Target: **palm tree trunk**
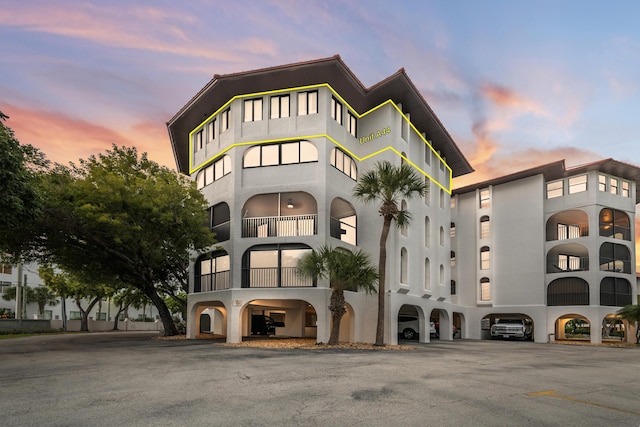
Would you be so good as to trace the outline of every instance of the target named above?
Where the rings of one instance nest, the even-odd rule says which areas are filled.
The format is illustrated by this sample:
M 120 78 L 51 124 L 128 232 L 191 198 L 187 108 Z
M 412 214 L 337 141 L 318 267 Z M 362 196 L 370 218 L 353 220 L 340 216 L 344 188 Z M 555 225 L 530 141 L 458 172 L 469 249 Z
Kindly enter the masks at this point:
M 376 331 L 376 337 L 375 346 L 384 346 L 384 328 L 385 306 L 385 302 L 386 264 L 386 260 L 387 256 L 386 251 L 386 245 L 391 224 L 392 218 L 385 216 L 379 246 L 379 261 L 378 302 L 378 313 Z
M 341 289 L 333 289 L 331 294 L 330 301 L 329 309 L 332 314 L 332 325 L 330 337 L 327 345 L 337 345 L 339 341 L 340 326 L 341 320 L 346 311 L 344 307 L 345 306 L 344 291 Z

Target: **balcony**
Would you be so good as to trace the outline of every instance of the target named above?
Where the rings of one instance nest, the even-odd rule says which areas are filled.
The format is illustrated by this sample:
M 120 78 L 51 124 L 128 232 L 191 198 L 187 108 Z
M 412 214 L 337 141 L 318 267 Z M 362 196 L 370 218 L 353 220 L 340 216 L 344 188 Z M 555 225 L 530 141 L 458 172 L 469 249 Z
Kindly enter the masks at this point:
M 317 234 L 317 214 L 308 214 L 304 215 L 274 216 L 242 218 L 242 237 L 255 237 L 259 238 L 291 236 L 308 236 Z
M 547 266 L 547 273 L 560 273 L 564 272 L 589 271 L 589 257 L 579 256 L 568 256 L 566 257 L 561 257 L 558 259 L 552 261 L 548 261 Z
M 271 193 L 252 196 L 244 205 L 242 211 L 242 228 L 241 233 L 242 237 L 264 238 L 269 237 L 300 236 L 309 236 L 317 234 L 317 203 L 311 195 L 305 192 L 288 192 L 284 193 Z
M 297 267 L 265 267 L 263 268 L 247 268 L 243 269 L 244 280 L 243 281 L 244 287 L 255 288 L 284 288 L 307 287 L 315 287 L 312 279 L 301 275 Z

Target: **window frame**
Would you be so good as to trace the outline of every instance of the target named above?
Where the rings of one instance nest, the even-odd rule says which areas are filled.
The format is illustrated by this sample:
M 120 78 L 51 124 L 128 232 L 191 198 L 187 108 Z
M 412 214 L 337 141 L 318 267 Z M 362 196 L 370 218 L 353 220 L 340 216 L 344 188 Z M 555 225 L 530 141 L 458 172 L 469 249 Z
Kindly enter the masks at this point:
M 317 90 L 313 90 L 309 91 L 298 92 L 297 102 L 298 102 L 297 111 L 298 109 L 298 116 L 318 114 L 318 104 L 319 94 Z
M 357 119 L 355 115 L 349 111 L 347 111 L 347 130 L 352 136 L 357 138 Z
M 244 109 L 243 110 L 244 114 L 243 121 L 244 123 L 262 121 L 263 119 L 263 97 L 257 98 L 245 99 L 243 105 Z
M 297 141 L 289 141 L 270 144 L 260 144 L 249 147 L 245 152 L 243 156 L 243 169 L 247 169 L 274 166 L 283 166 L 297 164 L 301 164 L 318 162 L 318 154 L 317 147 L 311 141 L 305 140 L 301 140 Z M 290 146 L 297 145 L 298 162 L 289 162 L 283 163 L 283 146 Z M 263 153 L 266 149 L 270 149 L 277 146 L 278 158 L 277 162 L 265 164 Z M 258 164 L 247 165 L 246 162 L 247 153 L 253 150 L 259 150 L 258 159 Z M 303 144 L 314 148 L 314 155 L 312 160 L 302 160 L 303 158 L 307 159 L 309 156 L 303 153 Z
M 290 110 L 291 106 L 290 95 L 286 94 L 287 95 L 275 95 L 271 96 L 270 101 L 270 119 L 286 118 L 290 117 Z M 283 108 L 283 102 L 286 98 L 286 108 Z M 286 114 L 282 113 L 286 110 Z M 277 103 L 274 105 L 274 100 Z M 275 106 L 275 116 L 274 113 L 274 108 Z
M 588 191 L 588 182 L 586 174 L 570 177 L 568 180 L 568 194 L 575 194 Z
M 343 125 L 343 106 L 342 104 L 336 97 L 332 96 L 331 99 L 331 118 L 335 120 L 338 124 Z

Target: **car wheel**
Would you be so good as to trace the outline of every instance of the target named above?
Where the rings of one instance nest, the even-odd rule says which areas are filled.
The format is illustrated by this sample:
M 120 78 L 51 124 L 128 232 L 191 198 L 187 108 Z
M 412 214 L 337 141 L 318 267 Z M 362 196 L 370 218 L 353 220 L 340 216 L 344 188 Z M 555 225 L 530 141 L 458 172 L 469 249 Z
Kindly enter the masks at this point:
M 409 328 L 403 330 L 403 337 L 408 340 L 410 340 L 415 339 L 416 335 L 416 333 L 413 329 Z

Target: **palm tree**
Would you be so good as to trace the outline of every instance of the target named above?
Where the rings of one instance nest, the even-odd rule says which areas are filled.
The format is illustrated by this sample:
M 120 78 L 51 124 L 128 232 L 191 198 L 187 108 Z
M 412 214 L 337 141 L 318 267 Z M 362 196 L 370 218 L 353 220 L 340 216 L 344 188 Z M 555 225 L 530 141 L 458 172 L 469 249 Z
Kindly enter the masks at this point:
M 627 320 L 630 324 L 634 321 L 636 328 L 636 344 L 640 344 L 640 295 L 638 299 L 639 304 L 633 305 L 628 305 L 624 307 L 617 311 L 621 318 Z
M 376 268 L 371 262 L 367 254 L 359 250 L 354 252 L 339 248 L 334 249 L 328 246 L 323 246 L 318 250 L 313 250 L 300 259 L 298 268 L 302 275 L 312 278 L 315 282 L 318 278 L 325 278 L 329 280 L 332 289 L 329 308 L 332 316 L 332 326 L 328 345 L 338 345 L 341 318 L 346 313 L 344 291 L 356 291 L 363 290 L 368 293 L 375 292 L 375 286 L 378 276 Z
M 403 199 L 409 200 L 415 196 L 424 197 L 428 191 L 424 182 L 409 165 L 403 164 L 399 167 L 393 165 L 387 161 L 376 163 L 375 168 L 368 171 L 360 177 L 353 191 L 354 196 L 366 203 L 380 202 L 379 212 L 383 219 L 383 226 L 379 246 L 379 260 L 378 313 L 375 345 L 384 346 L 384 323 L 386 264 L 386 245 L 392 221 L 400 228 L 409 224 L 411 217 L 409 212 L 398 207 Z
M 32 289 L 31 301 L 37 303 L 40 317 L 44 319 L 44 310 L 46 305 L 52 306 L 56 306 L 59 302 L 55 294 L 51 289 L 46 286 L 39 286 Z

